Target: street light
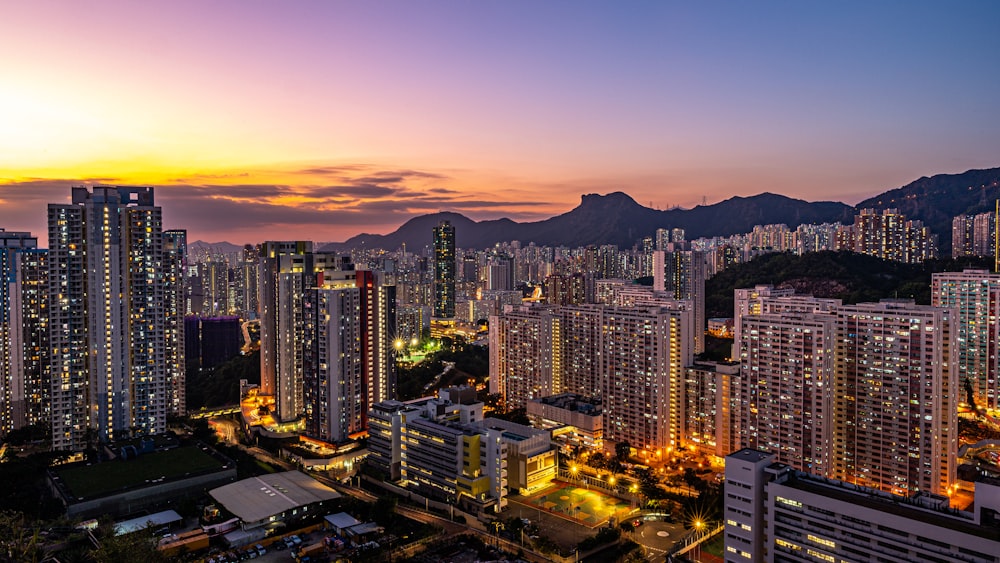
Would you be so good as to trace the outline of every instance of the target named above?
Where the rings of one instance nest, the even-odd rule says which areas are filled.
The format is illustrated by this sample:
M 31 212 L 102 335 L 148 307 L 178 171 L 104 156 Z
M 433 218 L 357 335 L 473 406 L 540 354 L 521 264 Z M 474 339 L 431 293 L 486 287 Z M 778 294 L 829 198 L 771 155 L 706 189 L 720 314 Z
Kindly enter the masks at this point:
M 697 531 L 695 541 L 695 555 L 694 557 L 695 563 L 700 563 L 700 557 L 701 533 L 706 523 L 699 519 L 694 522 L 694 526 Z

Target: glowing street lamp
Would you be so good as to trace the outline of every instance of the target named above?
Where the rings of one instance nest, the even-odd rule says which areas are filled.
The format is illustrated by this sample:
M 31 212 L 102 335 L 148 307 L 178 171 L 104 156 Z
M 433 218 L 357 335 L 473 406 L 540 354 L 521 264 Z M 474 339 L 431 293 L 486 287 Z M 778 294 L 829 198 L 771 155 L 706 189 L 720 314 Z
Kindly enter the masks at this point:
M 704 528 L 705 524 L 701 519 L 697 519 L 694 523 L 694 527 L 697 531 L 695 549 L 695 554 L 694 559 L 696 563 L 700 562 L 701 538 L 702 529 Z

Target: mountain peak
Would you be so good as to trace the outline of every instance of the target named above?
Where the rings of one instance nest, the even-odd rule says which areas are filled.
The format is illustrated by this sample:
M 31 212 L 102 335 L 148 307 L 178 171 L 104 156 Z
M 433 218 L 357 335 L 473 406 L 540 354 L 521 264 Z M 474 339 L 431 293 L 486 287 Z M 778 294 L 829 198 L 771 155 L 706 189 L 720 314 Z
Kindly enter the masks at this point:
M 620 191 L 616 191 L 604 195 L 595 193 L 585 194 L 581 195 L 581 206 L 588 204 L 626 204 L 640 206 L 632 197 L 625 193 Z

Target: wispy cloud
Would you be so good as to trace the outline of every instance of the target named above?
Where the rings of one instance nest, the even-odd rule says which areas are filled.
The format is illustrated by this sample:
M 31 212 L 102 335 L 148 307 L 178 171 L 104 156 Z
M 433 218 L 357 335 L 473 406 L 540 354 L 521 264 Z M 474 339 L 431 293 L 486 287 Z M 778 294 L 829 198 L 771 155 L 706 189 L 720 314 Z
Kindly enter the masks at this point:
M 484 192 L 462 191 L 459 179 L 437 172 L 389 167 L 380 168 L 370 164 L 346 164 L 291 169 L 259 170 L 189 174 L 169 181 L 149 184 L 120 178 L 90 178 L 78 180 L 60 178 L 0 179 L 0 228 L 27 230 L 44 236 L 46 204 L 69 202 L 71 186 L 90 185 L 153 185 L 156 189 L 156 201 L 164 210 L 165 228 L 186 228 L 193 239 L 255 241 L 278 238 L 303 238 L 321 241 L 344 240 L 360 232 L 388 233 L 414 216 L 442 211 L 458 212 L 478 220 L 505 217 L 521 221 L 541 219 L 552 215 L 553 204 L 522 199 L 513 201 Z M 256 181 L 281 177 L 281 182 Z

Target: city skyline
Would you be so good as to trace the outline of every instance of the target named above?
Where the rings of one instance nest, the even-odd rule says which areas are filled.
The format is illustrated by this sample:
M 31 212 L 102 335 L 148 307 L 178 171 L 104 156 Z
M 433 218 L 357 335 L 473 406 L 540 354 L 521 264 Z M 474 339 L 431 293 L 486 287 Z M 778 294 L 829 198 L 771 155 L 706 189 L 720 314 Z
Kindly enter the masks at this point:
M 958 9 L 931 4 L 806 6 L 781 3 L 753 7 L 638 3 L 626 9 L 598 4 L 298 3 L 294 7 L 243 3 L 155 3 L 138 5 L 108 1 L 81 6 L 59 2 L 10 5 L 0 26 L 0 48 L 16 55 L 0 60 L 5 85 L 0 94 L 0 227 L 44 234 L 44 204 L 64 199 L 70 185 L 155 185 L 168 227 L 183 224 L 194 240 L 256 242 L 272 238 L 341 241 L 361 232 L 388 233 L 413 216 L 447 210 L 482 219 L 538 220 L 571 210 L 584 193 L 626 192 L 644 206 L 685 207 L 768 191 L 812 201 L 831 200 L 852 203 L 927 175 L 996 166 L 1000 127 L 988 93 L 996 91 L 1000 39 L 988 29 L 1000 9 L 991 3 L 965 3 Z

